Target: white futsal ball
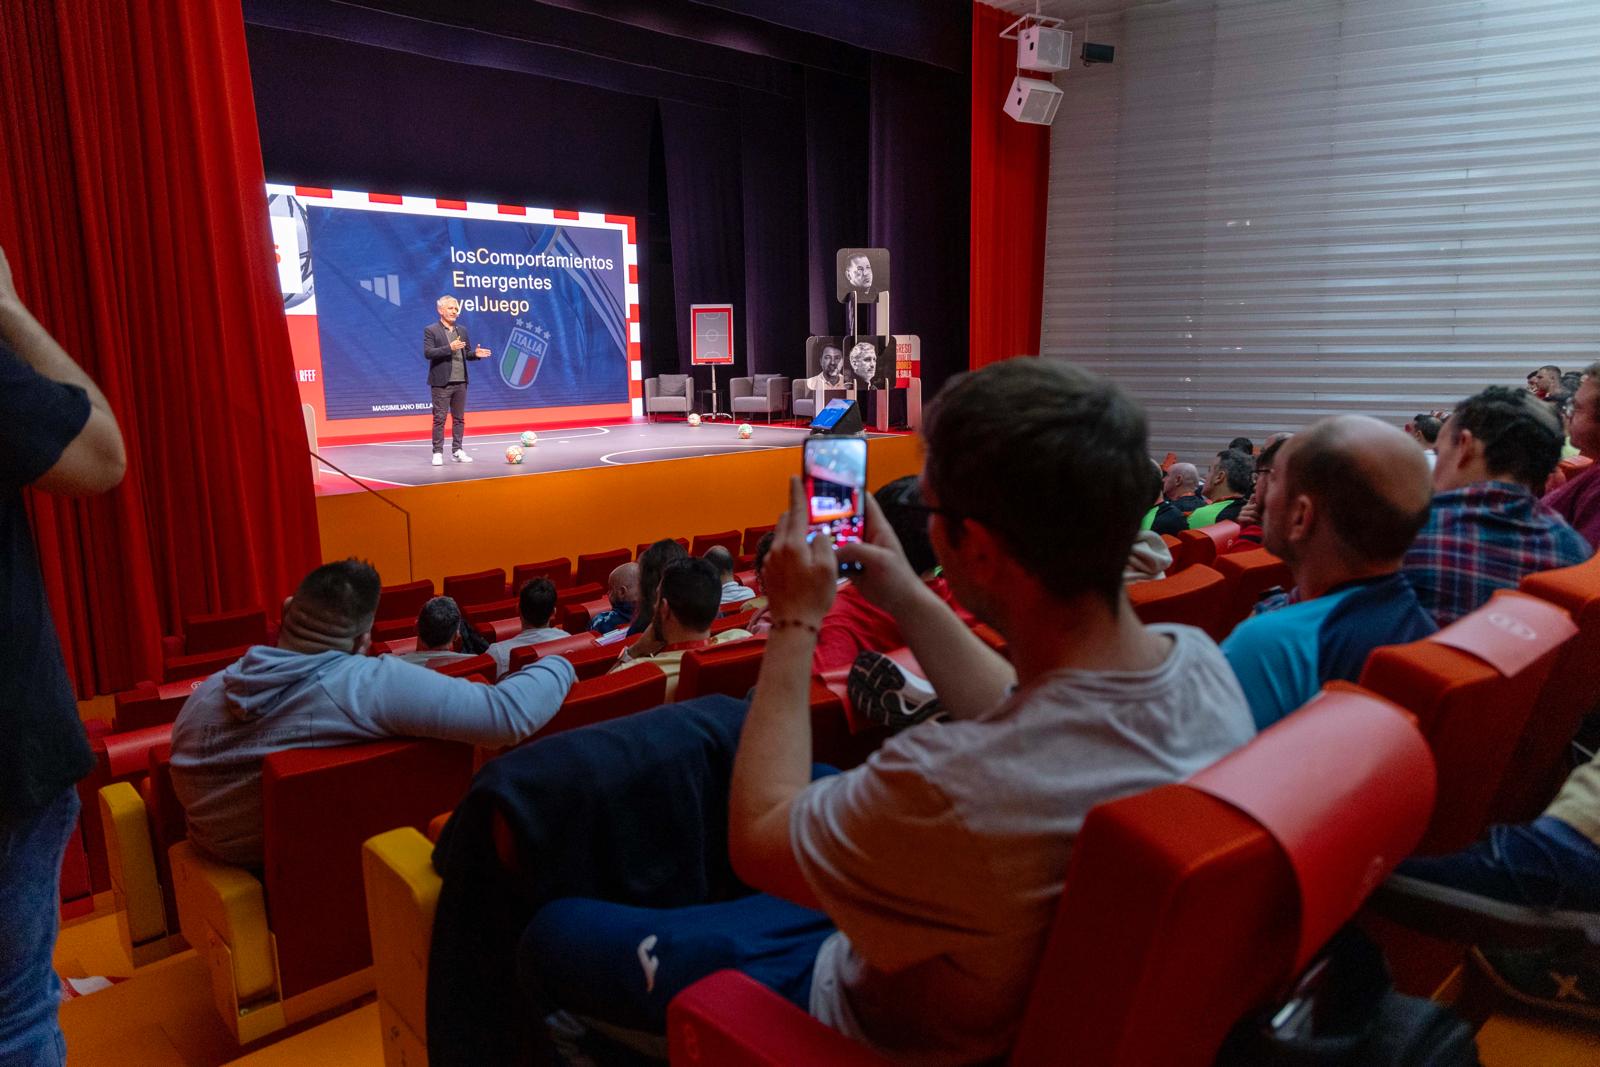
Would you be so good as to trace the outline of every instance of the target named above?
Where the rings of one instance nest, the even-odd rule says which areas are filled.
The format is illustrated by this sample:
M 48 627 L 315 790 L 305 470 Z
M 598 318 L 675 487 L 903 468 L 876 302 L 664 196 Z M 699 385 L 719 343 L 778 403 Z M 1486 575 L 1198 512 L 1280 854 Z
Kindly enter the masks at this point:
M 522 447 L 535 447 L 538 442 L 537 434 L 533 431 L 529 430 L 521 433 L 520 439 Z
M 517 445 L 510 445 L 505 451 L 505 459 L 508 464 L 521 464 L 524 460 L 524 456 L 523 449 Z
M 698 427 L 701 423 L 701 417 L 696 413 L 689 413 L 686 421 L 690 427 Z
M 738 435 L 740 439 L 747 440 L 753 436 L 753 427 L 748 423 L 742 423 L 738 428 Z

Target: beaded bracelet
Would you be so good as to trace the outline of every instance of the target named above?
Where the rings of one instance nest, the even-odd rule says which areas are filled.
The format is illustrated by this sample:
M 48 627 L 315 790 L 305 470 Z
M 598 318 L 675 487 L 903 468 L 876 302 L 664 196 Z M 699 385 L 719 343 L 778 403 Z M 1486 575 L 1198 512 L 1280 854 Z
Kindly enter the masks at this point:
M 821 635 L 819 625 L 809 623 L 799 619 L 781 619 L 772 621 L 770 630 L 775 631 L 787 628 L 797 628 L 806 630 L 815 636 Z

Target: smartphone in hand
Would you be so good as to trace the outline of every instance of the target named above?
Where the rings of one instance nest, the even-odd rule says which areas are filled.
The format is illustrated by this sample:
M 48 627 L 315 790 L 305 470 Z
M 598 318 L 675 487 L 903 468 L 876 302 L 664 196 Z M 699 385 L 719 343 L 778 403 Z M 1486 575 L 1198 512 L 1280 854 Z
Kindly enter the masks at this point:
M 818 536 L 828 537 L 835 545 L 863 541 L 866 531 L 864 495 L 867 482 L 867 440 L 863 437 L 817 436 L 806 439 L 803 449 L 803 479 L 807 502 L 808 540 Z M 860 564 L 840 563 L 839 569 L 841 576 L 860 572 Z

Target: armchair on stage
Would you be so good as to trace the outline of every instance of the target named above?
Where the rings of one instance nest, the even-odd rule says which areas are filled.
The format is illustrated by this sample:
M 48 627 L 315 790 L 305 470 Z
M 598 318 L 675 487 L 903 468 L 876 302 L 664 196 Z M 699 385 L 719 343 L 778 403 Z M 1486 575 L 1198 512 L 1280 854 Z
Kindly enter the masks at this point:
M 756 375 L 729 379 L 732 413 L 737 418 L 746 414 L 765 413 L 770 423 L 774 416 L 787 413 L 790 393 L 790 382 L 779 374 L 754 374 Z
M 650 418 L 659 413 L 679 414 L 686 416 L 691 412 L 693 386 L 688 374 L 665 374 L 644 379 L 645 415 Z

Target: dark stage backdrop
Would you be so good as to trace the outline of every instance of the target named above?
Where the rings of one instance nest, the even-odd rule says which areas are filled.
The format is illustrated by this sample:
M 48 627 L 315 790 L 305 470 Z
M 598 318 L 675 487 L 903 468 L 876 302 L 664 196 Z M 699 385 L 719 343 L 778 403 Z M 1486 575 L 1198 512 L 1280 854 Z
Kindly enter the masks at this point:
M 594 16 L 579 2 L 463 5 L 434 0 L 389 0 L 356 7 L 319 0 L 245 0 L 249 48 L 266 172 L 272 180 L 508 202 L 531 202 L 633 215 L 640 220 L 645 373 L 688 369 L 688 304 L 732 301 L 743 340 L 736 369 L 803 374 L 805 337 L 842 331 L 844 314 L 832 295 L 833 250 L 846 245 L 884 246 L 895 256 L 894 327 L 923 337 L 923 374 L 930 389 L 967 364 L 970 5 L 958 0 L 884 0 L 874 5 L 873 24 L 915 26 L 915 32 L 869 34 L 796 14 L 797 5 L 781 0 L 617 2 Z M 660 321 L 668 290 L 673 321 Z

